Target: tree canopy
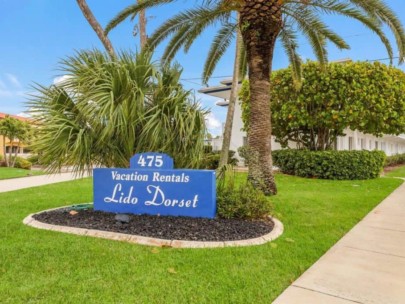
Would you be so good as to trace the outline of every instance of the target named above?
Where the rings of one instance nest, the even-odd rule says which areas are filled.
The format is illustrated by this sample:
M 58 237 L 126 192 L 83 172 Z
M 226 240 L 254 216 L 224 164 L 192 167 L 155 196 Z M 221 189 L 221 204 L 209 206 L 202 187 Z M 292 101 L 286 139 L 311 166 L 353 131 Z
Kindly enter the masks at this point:
M 286 147 L 289 141 L 297 143 L 298 147 L 306 148 L 312 150 L 323 150 L 331 148 L 337 136 L 343 136 L 346 128 L 378 136 L 385 134 L 393 134 L 397 135 L 405 132 L 405 72 L 378 62 L 372 63 L 364 62 L 332 63 L 324 68 L 315 62 L 307 62 L 303 67 L 303 80 L 301 88 L 298 90 L 294 87 L 292 74 L 290 69 L 285 69 L 274 72 L 272 76 L 272 109 L 273 133 L 276 137 L 276 140 Z M 244 83 L 241 95 L 244 110 L 243 117 L 245 128 L 248 128 L 249 97 L 248 83 Z
M 7 115 L 4 119 L 0 120 L 0 133 L 3 137 L 3 147 L 4 159 L 6 166 L 14 167 L 17 154 L 18 156 L 18 150 L 17 148 L 14 154 L 14 159 L 13 156 L 13 148 L 14 146 L 18 147 L 22 142 L 28 142 L 31 132 L 31 126 L 27 122 L 11 117 Z M 8 140 L 10 144 L 9 152 L 7 157 L 6 148 L 6 140 Z

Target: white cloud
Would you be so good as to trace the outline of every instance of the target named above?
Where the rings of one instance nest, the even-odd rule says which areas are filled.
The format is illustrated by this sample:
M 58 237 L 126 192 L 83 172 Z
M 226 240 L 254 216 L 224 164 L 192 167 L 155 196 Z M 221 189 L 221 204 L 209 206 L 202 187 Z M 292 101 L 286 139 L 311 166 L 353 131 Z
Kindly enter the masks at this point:
M 17 76 L 14 75 L 10 73 L 5 73 L 6 76 L 9 81 L 14 87 L 18 88 L 22 88 L 22 86 L 17 77 Z
M 64 75 L 62 76 L 61 76 L 54 78 L 53 83 L 55 85 L 63 84 L 63 83 L 73 77 L 70 75 Z
M 31 116 L 29 113 L 25 112 L 20 112 L 22 113 L 18 113 L 17 116 L 28 118 L 32 117 Z
M 207 114 L 205 118 L 206 122 L 207 128 L 212 131 L 220 131 L 222 130 L 222 126 L 221 122 L 215 117 L 215 115 L 211 112 Z

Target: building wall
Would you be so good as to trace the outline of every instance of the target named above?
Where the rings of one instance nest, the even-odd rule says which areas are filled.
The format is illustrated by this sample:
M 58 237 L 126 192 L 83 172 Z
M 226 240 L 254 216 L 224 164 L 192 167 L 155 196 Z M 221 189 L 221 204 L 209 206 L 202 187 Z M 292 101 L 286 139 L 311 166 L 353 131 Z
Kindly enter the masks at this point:
M 26 146 L 17 140 L 13 144 L 13 154 L 15 151 L 15 149 L 18 149 L 18 153 L 24 153 L 24 149 Z M 2 136 L 0 136 L 0 157 L 4 155 L 4 137 Z M 9 139 L 7 138 L 5 138 L 6 146 L 6 152 L 9 153 L 9 149 L 11 149 L 11 145 Z
M 1 158 L 4 154 L 4 147 L 3 149 L 4 145 L 4 137 L 2 136 L 0 136 L 0 156 Z
M 337 149 L 340 150 L 370 150 L 368 151 L 377 150 L 384 151 L 386 154 L 388 156 L 405 153 L 405 138 L 398 136 L 392 136 L 386 135 L 382 137 L 376 137 L 372 135 L 363 133 L 359 131 L 346 130 L 345 132 L 346 136 L 338 138 L 337 143 Z

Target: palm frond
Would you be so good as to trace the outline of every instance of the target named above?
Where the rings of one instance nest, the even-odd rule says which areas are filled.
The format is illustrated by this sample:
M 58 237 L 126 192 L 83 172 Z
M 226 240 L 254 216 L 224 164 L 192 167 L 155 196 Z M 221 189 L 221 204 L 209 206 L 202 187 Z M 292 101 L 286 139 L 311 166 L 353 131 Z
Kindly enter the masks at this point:
M 220 8 L 214 9 L 207 7 L 197 7 L 197 8 L 184 11 L 176 15 L 161 25 L 148 40 L 148 47 L 151 51 L 155 49 L 157 45 L 171 35 L 175 35 L 176 32 L 180 31 L 184 31 L 185 28 L 188 28 L 188 39 L 181 45 L 187 50 L 194 41 L 196 37 L 198 37 L 204 29 L 229 16 L 229 12 Z
M 235 32 L 237 31 L 237 24 L 229 23 L 223 25 L 214 39 L 210 49 L 207 56 L 203 71 L 203 83 L 207 83 L 213 72 L 217 64 L 222 57 L 226 51 L 232 40 L 235 36 Z
M 369 14 L 379 19 L 380 21 L 388 26 L 394 34 L 399 51 L 399 63 L 403 63 L 405 59 L 405 31 L 397 15 L 384 1 L 378 0 L 351 0 L 351 2 L 365 10 Z
M 142 0 L 144 1 L 140 1 L 133 5 L 131 5 L 127 7 L 121 11 L 110 21 L 109 22 L 106 27 L 105 30 L 106 35 L 108 35 L 111 30 L 124 21 L 129 17 L 134 18 L 140 11 L 144 10 L 161 5 L 170 3 L 176 1 L 174 0 Z
M 281 42 L 285 50 L 290 62 L 292 71 L 293 79 L 296 87 L 299 88 L 301 84 L 302 80 L 302 66 L 301 68 L 302 61 L 300 57 L 297 53 L 297 47 L 298 45 L 297 40 L 297 36 L 295 32 L 292 27 L 287 25 L 283 27 L 282 31 L 280 32 L 280 36 Z

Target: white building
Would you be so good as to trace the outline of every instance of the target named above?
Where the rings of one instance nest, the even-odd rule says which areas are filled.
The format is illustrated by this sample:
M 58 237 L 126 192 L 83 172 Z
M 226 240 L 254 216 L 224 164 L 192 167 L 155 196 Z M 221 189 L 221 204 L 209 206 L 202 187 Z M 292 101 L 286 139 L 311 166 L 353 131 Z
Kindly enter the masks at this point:
M 338 150 L 380 150 L 385 152 L 387 156 L 405 153 L 405 135 L 398 136 L 386 135 L 382 137 L 376 137 L 372 135 L 363 133 L 359 131 L 345 130 L 346 136 L 338 138 L 335 147 Z M 230 149 L 236 151 L 240 147 L 247 143 L 247 136 L 246 132 L 242 131 L 243 126 L 242 115 L 242 111 L 239 100 L 235 106 L 235 112 L 232 130 Z M 217 86 L 200 89 L 199 92 L 205 94 L 216 97 L 220 99 L 216 104 L 218 106 L 228 106 L 228 102 L 230 95 L 232 80 L 221 81 L 221 85 Z M 280 143 L 275 142 L 274 135 L 272 138 L 272 150 L 276 150 L 281 149 Z M 217 141 L 213 147 L 214 150 L 220 150 L 221 146 Z

